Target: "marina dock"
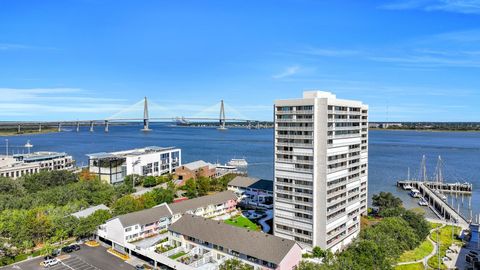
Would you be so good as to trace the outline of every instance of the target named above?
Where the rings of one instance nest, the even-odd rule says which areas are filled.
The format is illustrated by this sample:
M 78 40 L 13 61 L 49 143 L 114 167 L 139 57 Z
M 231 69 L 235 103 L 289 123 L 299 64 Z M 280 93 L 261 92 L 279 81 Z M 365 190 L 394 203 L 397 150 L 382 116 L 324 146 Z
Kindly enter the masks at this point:
M 472 190 L 472 184 L 451 183 L 453 184 L 429 182 L 415 181 L 408 180 L 410 181 L 398 181 L 397 186 L 406 189 L 403 187 L 408 186 L 418 190 L 423 197 L 428 203 L 428 207 L 441 219 L 450 220 L 456 223 L 460 226 L 464 228 L 468 228 L 470 221 L 462 215 L 459 211 L 449 204 L 441 197 L 441 193 L 434 192 L 437 190 L 444 192 L 456 192 L 464 194 L 471 194 Z

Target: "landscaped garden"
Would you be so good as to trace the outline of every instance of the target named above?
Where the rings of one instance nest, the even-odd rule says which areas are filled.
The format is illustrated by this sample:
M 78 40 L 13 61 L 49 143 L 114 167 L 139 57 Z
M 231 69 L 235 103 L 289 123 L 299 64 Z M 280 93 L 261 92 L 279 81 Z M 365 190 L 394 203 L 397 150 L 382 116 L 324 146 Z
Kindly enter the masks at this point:
M 400 265 L 395 267 L 395 270 L 424 270 L 424 267 L 422 263 L 412 263 L 414 264 Z
M 416 261 L 422 259 L 431 253 L 434 249 L 434 247 L 432 243 L 427 239 L 425 239 L 418 247 L 412 250 L 407 251 L 402 254 L 399 259 L 398 262 L 411 262 Z
M 255 231 L 259 231 L 261 230 L 260 226 L 254 223 L 247 218 L 241 215 L 237 215 L 239 216 L 233 217 L 224 221 L 227 224 L 235 226 L 244 228 Z
M 169 257 L 169 258 L 174 260 L 187 254 L 183 251 L 181 251 L 177 253 L 170 256 Z
M 440 244 L 440 257 L 442 258 L 446 256 L 446 252 L 449 247 L 453 244 L 457 244 L 459 246 L 463 245 L 462 241 L 455 238 L 460 234 L 461 228 L 454 226 L 449 225 L 440 229 L 440 233 L 437 235 L 437 231 L 433 232 L 430 237 L 435 242 Z M 438 256 L 436 255 L 429 259 L 428 264 L 431 267 L 437 269 L 448 269 L 442 261 L 440 267 L 438 264 Z M 453 239 L 452 236 L 452 228 L 453 230 Z

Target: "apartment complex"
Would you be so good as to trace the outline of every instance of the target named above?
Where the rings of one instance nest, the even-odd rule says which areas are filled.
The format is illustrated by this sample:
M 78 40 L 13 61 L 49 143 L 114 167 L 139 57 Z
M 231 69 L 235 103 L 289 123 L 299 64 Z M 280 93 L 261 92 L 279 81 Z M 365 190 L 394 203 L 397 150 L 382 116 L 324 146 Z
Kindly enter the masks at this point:
M 53 171 L 54 170 L 73 170 L 75 162 L 71 156 L 65 153 L 51 152 L 33 152 L 35 153 L 23 154 L 19 154 L 4 156 L 0 156 L 0 177 L 7 177 L 15 179 L 25 175 L 37 173 L 43 170 Z
M 175 252 L 180 252 L 197 255 L 197 260 L 188 265 L 200 269 L 218 269 L 227 259 L 235 259 L 250 266 L 252 269 L 259 270 L 273 269 L 278 270 L 289 270 L 296 269 L 302 257 L 302 252 L 301 248 L 295 241 L 285 239 L 260 232 L 252 231 L 213 220 L 193 215 L 185 215 L 169 227 L 169 244 L 177 247 Z
M 215 194 L 169 204 L 161 204 L 155 207 L 114 217 L 99 227 L 97 234 L 102 241 L 110 243 L 114 249 L 122 253 L 129 252 L 127 245 L 129 243 L 133 243 L 137 246 L 146 248 L 167 237 L 166 232 L 167 227 L 178 220 L 186 213 L 198 215 L 207 218 L 218 219 L 222 220 L 238 213 L 236 207 L 238 198 L 234 192 L 230 191 L 223 191 Z
M 123 182 L 125 176 L 134 174 L 142 176 L 157 176 L 168 173 L 172 173 L 177 167 L 181 166 L 181 150 L 173 147 L 163 147 L 152 146 L 148 147 L 123 151 L 106 153 L 107 152 L 88 154 L 89 160 L 89 172 L 99 176 L 100 180 L 111 184 L 115 184 Z
M 338 99 L 330 92 L 306 91 L 300 99 L 279 100 L 275 101 L 275 150 L 274 191 L 274 235 L 297 241 L 307 250 L 315 246 L 334 251 L 341 250 L 357 236 L 360 230 L 360 215 L 365 214 L 367 210 L 368 168 L 368 106 L 358 101 Z

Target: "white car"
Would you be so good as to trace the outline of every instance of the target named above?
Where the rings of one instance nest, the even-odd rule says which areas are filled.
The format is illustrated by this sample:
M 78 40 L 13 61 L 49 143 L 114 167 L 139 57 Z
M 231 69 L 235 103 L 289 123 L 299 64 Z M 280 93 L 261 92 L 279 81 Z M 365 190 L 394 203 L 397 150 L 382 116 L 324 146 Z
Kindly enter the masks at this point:
M 50 259 L 43 261 L 42 265 L 46 268 L 57 265 L 60 262 L 57 259 L 53 258 L 54 259 Z

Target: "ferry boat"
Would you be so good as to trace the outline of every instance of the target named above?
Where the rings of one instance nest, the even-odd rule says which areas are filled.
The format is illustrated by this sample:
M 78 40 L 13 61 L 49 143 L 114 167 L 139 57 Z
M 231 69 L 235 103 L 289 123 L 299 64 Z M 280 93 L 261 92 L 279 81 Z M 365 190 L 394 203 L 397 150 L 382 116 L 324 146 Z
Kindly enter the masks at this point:
M 419 201 L 418 204 L 421 206 L 428 206 L 428 203 L 425 198 L 422 197 Z
M 179 118 L 181 117 L 176 117 L 174 120 L 176 125 L 179 126 L 186 126 L 190 125 L 190 122 L 186 119 L 183 117 Z
M 228 165 L 238 167 L 244 167 L 248 166 L 248 161 L 247 163 L 246 159 L 234 159 L 236 158 L 232 159 L 226 164 Z

